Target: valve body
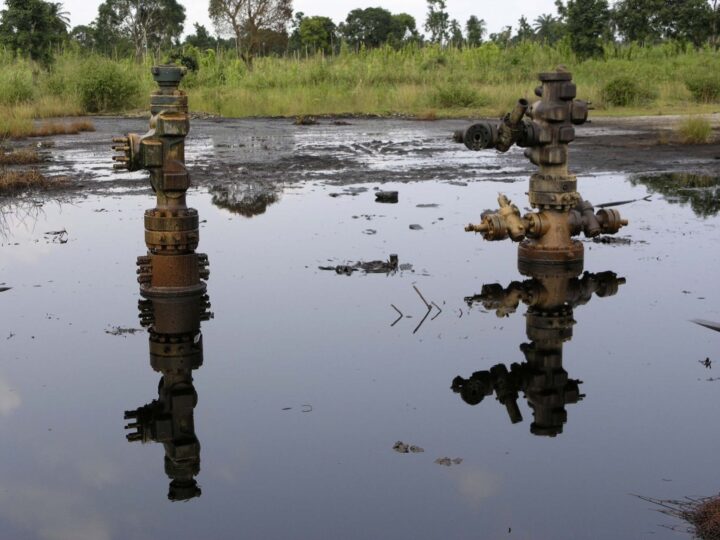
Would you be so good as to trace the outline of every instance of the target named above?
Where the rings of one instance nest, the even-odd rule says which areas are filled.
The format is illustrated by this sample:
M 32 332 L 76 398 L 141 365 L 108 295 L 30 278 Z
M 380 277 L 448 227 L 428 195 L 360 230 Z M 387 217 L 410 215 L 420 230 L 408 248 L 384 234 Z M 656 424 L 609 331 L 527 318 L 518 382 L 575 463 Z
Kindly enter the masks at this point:
M 134 171 L 146 169 L 150 174 L 151 184 L 157 199 L 156 207 L 145 212 L 145 240 L 149 254 L 138 258 L 138 277 L 143 295 L 163 295 L 190 294 L 206 288 L 204 281 L 209 276 L 207 256 L 195 253 L 199 240 L 199 219 L 197 211 L 187 206 L 186 193 L 190 185 L 190 177 L 185 165 L 185 139 L 190 129 L 187 95 L 178 88 L 184 74 L 184 68 L 173 66 L 157 66 L 152 68 L 152 74 L 159 87 L 151 96 L 151 115 L 149 131 L 143 135 L 132 133 L 113 141 L 117 144 L 113 148 L 122 154 L 113 158 L 117 163 L 114 168 Z
M 465 231 L 481 233 L 486 240 L 501 240 L 508 238 L 519 243 L 519 265 L 564 265 L 582 268 L 584 252 L 582 243 L 572 238 L 581 233 L 591 238 L 600 234 L 613 234 L 628 223 L 614 209 L 595 211 L 591 204 L 583 200 L 577 190 L 577 178 L 568 171 L 568 146 L 575 138 L 575 126 L 587 122 L 589 104 L 576 98 L 577 90 L 570 73 L 561 68 L 554 72 L 542 73 L 538 76 L 543 84 L 536 89 L 536 95 L 542 99 L 531 105 L 524 99 L 519 100 L 513 111 L 505 116 L 499 124 L 480 122 L 454 135 L 454 140 L 464 142 L 468 148 L 477 151 L 491 147 L 503 153 L 515 145 L 525 148 L 525 156 L 541 169 L 530 178 L 529 203 L 535 211 L 522 216 L 517 208 L 502 194 L 499 198 L 500 209 L 496 212 L 483 214 L 481 223 L 468 225 Z

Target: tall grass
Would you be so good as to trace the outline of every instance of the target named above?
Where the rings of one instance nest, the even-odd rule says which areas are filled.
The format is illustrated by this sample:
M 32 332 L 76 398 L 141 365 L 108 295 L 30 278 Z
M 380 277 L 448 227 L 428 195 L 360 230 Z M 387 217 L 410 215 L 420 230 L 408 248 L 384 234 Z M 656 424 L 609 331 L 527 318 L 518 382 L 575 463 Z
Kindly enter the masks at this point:
M 710 142 L 712 135 L 712 125 L 707 119 L 699 116 L 691 116 L 682 120 L 678 125 L 677 130 L 680 136 L 680 142 L 687 144 L 705 144 Z
M 518 97 L 532 97 L 538 72 L 550 70 L 563 63 L 573 74 L 579 89 L 579 97 L 593 102 L 597 114 L 703 113 L 712 111 L 720 98 L 706 90 L 707 73 L 720 73 L 720 55 L 710 48 L 696 49 L 670 43 L 650 47 L 608 45 L 602 58 L 582 62 L 564 44 L 554 47 L 525 42 L 506 49 L 489 43 L 466 49 L 409 46 L 398 50 L 388 47 L 356 52 L 344 50 L 335 55 L 295 56 L 258 58 L 252 72 L 231 52 L 185 50 L 196 59 L 199 69 L 187 75 L 184 82 L 193 110 L 229 116 L 285 116 L 339 114 L 399 114 L 426 117 L 497 115 L 511 107 Z M 59 54 L 52 70 L 48 73 L 23 60 L 16 60 L 0 49 L 0 135 L 24 129 L 32 118 L 144 110 L 154 85 L 149 72 L 152 58 L 139 65 L 128 59 L 108 59 L 71 50 Z M 639 89 L 638 99 L 619 99 L 617 81 L 621 81 L 620 97 L 630 85 Z

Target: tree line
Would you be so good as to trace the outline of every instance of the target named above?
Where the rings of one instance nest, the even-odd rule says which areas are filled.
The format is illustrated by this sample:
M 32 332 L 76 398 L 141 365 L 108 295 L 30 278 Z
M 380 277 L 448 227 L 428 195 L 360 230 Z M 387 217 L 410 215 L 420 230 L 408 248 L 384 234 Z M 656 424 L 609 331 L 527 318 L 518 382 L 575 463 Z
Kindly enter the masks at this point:
M 52 63 L 53 52 L 67 43 L 105 55 L 132 56 L 139 60 L 148 55 L 159 56 L 191 46 L 201 50 L 212 49 L 234 50 L 250 69 L 256 56 L 295 53 L 336 53 L 344 48 L 356 50 L 385 46 L 402 47 L 412 43 L 421 46 L 427 43 L 453 47 L 478 47 L 488 40 L 503 48 L 529 40 L 554 45 L 564 40 L 581 59 L 602 54 L 604 44 L 611 42 L 631 42 L 651 44 L 672 40 L 698 46 L 720 46 L 720 0 L 616 0 L 612 6 L 605 0 L 555 0 L 556 12 L 541 15 L 531 22 L 523 15 L 514 26 L 507 26 L 498 32 L 488 34 L 486 22 L 475 15 L 462 22 L 450 17 L 446 0 L 427 0 L 427 14 L 421 31 L 414 17 L 406 13 L 393 13 L 382 7 L 353 9 L 339 25 L 326 16 L 307 16 L 301 12 L 293 12 L 292 0 L 209 0 L 208 9 L 214 32 L 196 23 L 193 32 L 182 39 L 186 20 L 185 8 L 176 0 L 103 0 L 92 24 L 70 28 L 68 14 L 60 3 L 41 0 L 5 0 L 6 7 L 0 14 L 0 43 L 14 54 L 28 57 L 48 67 Z

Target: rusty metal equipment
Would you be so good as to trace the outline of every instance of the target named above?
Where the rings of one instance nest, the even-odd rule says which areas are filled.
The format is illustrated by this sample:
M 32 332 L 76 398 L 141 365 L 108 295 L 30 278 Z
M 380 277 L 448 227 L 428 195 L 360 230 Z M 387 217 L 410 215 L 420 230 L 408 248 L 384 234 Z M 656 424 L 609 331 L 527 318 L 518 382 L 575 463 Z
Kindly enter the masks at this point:
M 537 211 L 521 215 L 518 207 L 502 194 L 498 199 L 500 207 L 497 212 L 483 214 L 481 223 L 468 225 L 465 231 L 481 233 L 486 240 L 502 240 L 508 238 L 519 243 L 519 260 L 521 264 L 566 265 L 582 267 L 584 250 L 581 242 L 571 239 L 581 233 L 588 237 L 615 233 L 628 223 L 614 208 L 603 208 L 597 212 L 589 202 L 583 200 L 577 190 L 577 178 L 568 171 L 568 146 L 575 138 L 575 126 L 585 123 L 588 117 L 588 103 L 576 99 L 577 89 L 569 72 L 560 66 L 556 71 L 539 74 L 541 85 L 534 91 L 541 99 L 531 105 L 526 99 L 520 99 L 513 110 L 498 123 L 480 122 L 454 134 L 454 140 L 465 144 L 469 149 L 477 151 L 490 148 L 506 153 L 513 145 L 525 148 L 525 156 L 541 170 L 530 177 L 529 203 Z
M 506 407 L 512 423 L 523 421 L 517 402 L 520 390 L 524 393 L 533 412 L 531 431 L 534 435 L 554 437 L 562 433 L 567 417 L 566 405 L 579 402 L 584 396 L 578 390 L 583 381 L 570 379 L 563 365 L 563 344 L 572 338 L 574 324 L 573 311 L 575 307 L 589 302 L 593 295 L 604 297 L 615 295 L 625 280 L 611 271 L 594 274 L 584 273 L 581 278 L 576 271 L 556 268 L 554 272 L 532 274 L 533 278 L 523 282 L 514 282 L 505 288 L 497 284 L 483 286 L 481 294 L 465 299 L 468 304 L 480 303 L 488 310 L 495 310 L 498 317 L 505 317 L 515 312 L 521 302 L 528 305 L 526 316 L 526 332 L 530 342 L 519 346 L 525 357 L 524 364 L 513 363 L 509 369 L 503 364 L 498 364 L 489 370 L 476 372 L 468 380 L 459 376 L 453 380 L 451 388 L 468 404 L 476 405 L 486 397 L 495 394 L 498 401 Z
M 156 207 L 145 212 L 145 239 L 149 253 L 138 258 L 138 279 L 143 300 L 139 303 L 141 324 L 149 328 L 150 362 L 153 369 L 162 374 L 158 390 L 158 399 L 133 411 L 125 411 L 125 419 L 133 421 L 125 427 L 134 431 L 127 435 L 128 441 L 159 442 L 165 446 L 165 472 L 171 480 L 168 498 L 175 501 L 191 499 L 201 494 L 194 477 L 199 473 L 200 447 L 194 428 L 194 409 L 197 403 L 197 394 L 193 385 L 192 371 L 201 367 L 203 358 L 201 321 L 211 318 L 205 282 L 209 276 L 207 255 L 195 253 L 199 240 L 199 220 L 197 211 L 186 206 L 186 193 L 191 182 L 185 165 L 184 142 L 189 130 L 188 97 L 178 88 L 185 69 L 174 66 L 157 66 L 152 68 L 152 73 L 160 89 L 152 94 L 150 129 L 145 135 L 131 134 L 115 139 L 113 149 L 122 153 L 114 157 L 116 170 L 149 170 L 152 187 L 157 197 Z
M 165 471 L 170 480 L 168 498 L 173 501 L 184 501 L 202 495 L 195 479 L 200 470 L 200 444 L 195 434 L 194 421 L 194 409 L 197 403 L 197 394 L 193 384 L 192 372 L 203 364 L 203 342 L 200 330 L 201 322 L 212 318 L 208 296 L 203 291 L 197 291 L 192 294 L 175 296 L 154 296 L 140 301 L 139 305 L 141 324 L 149 329 L 150 364 L 153 370 L 162 374 L 158 389 L 158 399 L 135 410 L 125 412 L 125 419 L 132 421 L 125 427 L 134 431 L 126 435 L 127 441 L 153 442 L 162 443 L 165 450 Z
M 152 187 L 157 197 L 156 207 L 145 212 L 145 239 L 149 254 L 138 258 L 138 272 L 143 294 L 189 294 L 206 289 L 205 281 L 209 276 L 207 256 L 195 253 L 199 240 L 199 220 L 197 211 L 186 206 L 186 193 L 190 185 L 190 177 L 185 165 L 185 140 L 190 128 L 187 95 L 178 88 L 186 69 L 175 66 L 154 66 L 151 71 L 159 89 L 151 95 L 151 109 L 150 130 L 144 135 L 130 133 L 123 137 L 113 139 L 113 149 L 121 153 L 113 157 L 116 169 L 134 171 L 146 169 L 150 174 Z

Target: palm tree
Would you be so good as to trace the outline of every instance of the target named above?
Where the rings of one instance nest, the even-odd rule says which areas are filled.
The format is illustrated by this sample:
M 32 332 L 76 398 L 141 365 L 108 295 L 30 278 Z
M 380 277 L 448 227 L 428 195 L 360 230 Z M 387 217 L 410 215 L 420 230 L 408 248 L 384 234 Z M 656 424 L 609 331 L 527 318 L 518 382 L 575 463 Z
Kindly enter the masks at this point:
M 536 18 L 534 22 L 534 28 L 537 38 L 541 41 L 552 44 L 559 40 L 561 37 L 561 21 L 550 14 L 543 14 Z

